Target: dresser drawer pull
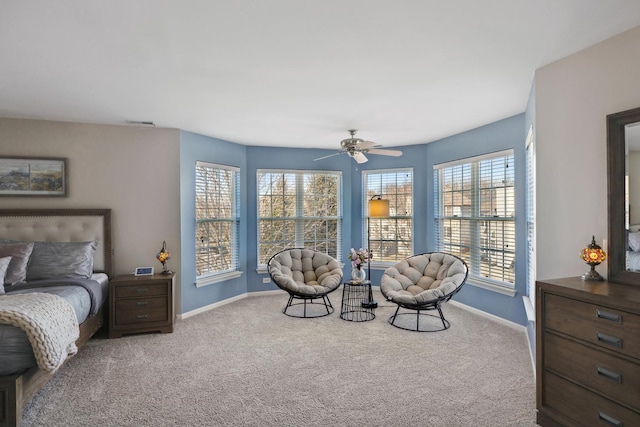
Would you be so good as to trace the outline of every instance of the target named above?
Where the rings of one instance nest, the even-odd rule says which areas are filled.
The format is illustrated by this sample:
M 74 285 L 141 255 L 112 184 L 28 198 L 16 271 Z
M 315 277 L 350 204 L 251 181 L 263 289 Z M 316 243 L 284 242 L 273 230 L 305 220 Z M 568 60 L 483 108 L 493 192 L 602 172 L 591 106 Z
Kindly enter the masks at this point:
M 614 322 L 620 324 L 622 324 L 622 316 L 619 314 L 612 313 L 604 311 L 603 312 L 599 309 L 596 310 L 597 316 L 598 318 Z
M 608 369 L 597 366 L 597 374 L 614 381 L 621 385 L 622 382 L 622 378 L 621 374 L 615 372 Z
M 146 301 L 139 301 L 135 304 L 137 304 L 137 306 L 147 306 L 148 304 L 148 302 Z
M 145 315 L 137 315 L 137 319 L 148 319 L 148 315 L 144 314 Z
M 146 293 L 148 292 L 148 288 L 144 287 L 146 288 L 136 288 L 136 291 L 139 293 Z
M 612 425 L 612 426 L 623 427 L 623 422 L 617 420 L 601 411 L 598 411 L 598 418 Z
M 620 348 L 622 348 L 622 339 L 618 338 L 599 332 L 597 332 L 597 337 L 598 341 L 614 346 Z

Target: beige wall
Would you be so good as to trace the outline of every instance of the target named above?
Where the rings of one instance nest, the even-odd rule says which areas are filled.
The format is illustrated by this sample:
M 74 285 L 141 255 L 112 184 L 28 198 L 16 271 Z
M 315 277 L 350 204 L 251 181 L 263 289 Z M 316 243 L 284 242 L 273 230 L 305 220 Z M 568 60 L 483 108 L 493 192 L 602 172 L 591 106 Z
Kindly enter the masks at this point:
M 169 263 L 171 269 L 178 270 L 180 263 L 180 205 L 179 182 L 179 130 L 123 126 L 98 125 L 34 120 L 0 119 L 0 155 L 64 157 L 68 158 L 68 197 L 1 197 L 0 204 L 1 208 L 112 208 L 112 215 L 115 274 L 130 273 L 136 266 L 152 266 L 158 269 L 162 266 L 155 258 L 165 239 L 172 257 Z
M 640 26 L 540 69 L 536 73 L 536 100 L 537 212 L 537 279 L 580 275 L 588 269 L 577 253 L 590 242 L 592 234 L 600 244 L 607 238 L 606 115 L 640 106 Z M 606 264 L 597 268 L 601 274 L 606 275 Z

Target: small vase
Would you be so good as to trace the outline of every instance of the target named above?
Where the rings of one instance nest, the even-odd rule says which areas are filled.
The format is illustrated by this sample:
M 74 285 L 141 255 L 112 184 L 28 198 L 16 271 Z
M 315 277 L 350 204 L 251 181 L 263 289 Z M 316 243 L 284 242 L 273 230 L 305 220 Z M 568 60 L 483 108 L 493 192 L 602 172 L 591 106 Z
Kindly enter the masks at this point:
M 355 282 L 359 283 L 364 281 L 366 277 L 366 271 L 363 269 L 353 268 L 352 270 L 351 277 L 353 282 Z

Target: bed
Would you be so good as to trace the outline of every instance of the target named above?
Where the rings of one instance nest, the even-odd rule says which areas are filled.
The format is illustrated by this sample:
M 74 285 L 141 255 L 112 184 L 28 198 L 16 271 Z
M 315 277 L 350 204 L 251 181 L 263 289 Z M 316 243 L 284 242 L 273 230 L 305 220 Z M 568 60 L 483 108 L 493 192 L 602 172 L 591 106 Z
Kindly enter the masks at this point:
M 108 282 L 112 274 L 111 209 L 55 209 L 51 210 L 29 209 L 10 210 L 0 209 L 0 269 L 5 268 L 4 295 L 0 295 L 0 320 L 0 383 L 0 426 L 20 426 L 23 407 L 55 374 L 58 368 L 101 328 L 105 322 Z M 54 304 L 47 315 L 61 318 L 67 316 L 63 327 L 69 330 L 67 353 L 58 354 L 58 362 L 51 365 L 43 361 L 37 344 L 27 336 L 28 328 L 18 327 L 7 322 L 6 303 L 18 301 L 28 310 L 32 304 L 41 300 L 48 304 Z M 6 258 L 24 264 L 24 274 L 22 280 L 16 280 L 16 273 L 23 274 L 22 270 L 15 264 L 9 269 Z M 23 262 L 26 255 L 28 262 Z

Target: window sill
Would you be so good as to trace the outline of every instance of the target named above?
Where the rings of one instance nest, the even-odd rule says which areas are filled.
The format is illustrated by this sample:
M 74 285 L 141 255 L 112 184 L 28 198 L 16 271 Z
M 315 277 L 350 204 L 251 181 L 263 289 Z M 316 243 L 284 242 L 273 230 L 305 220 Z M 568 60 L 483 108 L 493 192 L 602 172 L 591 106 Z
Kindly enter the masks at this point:
M 514 288 L 511 288 L 494 284 L 475 277 L 469 277 L 467 280 L 467 284 L 480 288 L 495 292 L 512 297 L 516 297 L 516 292 Z
M 197 288 L 203 287 L 217 283 L 241 277 L 242 273 L 241 271 L 235 271 L 209 276 L 205 277 L 201 279 L 197 279 L 195 284 Z

